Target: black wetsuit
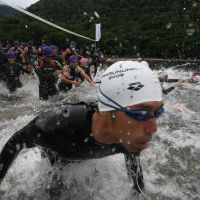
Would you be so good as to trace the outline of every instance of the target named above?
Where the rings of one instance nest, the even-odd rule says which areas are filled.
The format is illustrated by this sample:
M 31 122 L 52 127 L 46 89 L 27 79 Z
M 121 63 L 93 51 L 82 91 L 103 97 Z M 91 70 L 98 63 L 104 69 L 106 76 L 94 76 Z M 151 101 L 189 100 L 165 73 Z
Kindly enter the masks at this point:
M 162 93 L 166 95 L 170 93 L 171 91 L 175 89 L 175 86 L 172 86 L 166 89 L 162 88 Z M 177 82 L 180 80 L 178 79 L 169 79 L 164 82 L 171 83 Z
M 0 52 L 0 66 L 5 63 L 7 63 L 7 60 L 6 55 L 1 49 Z
M 33 46 L 29 46 L 28 48 L 27 57 L 27 64 L 32 64 L 36 59 L 37 61 L 37 56 L 35 52 L 34 51 L 34 47 Z
M 6 63 L 7 63 L 7 61 L 6 54 L 2 51 L 0 49 L 0 81 L 4 80 L 3 79 L 4 74 L 3 76 L 3 70 L 2 65 Z
M 5 81 L 10 92 L 14 92 L 17 88 L 23 87 L 22 86 L 21 82 L 19 78 L 21 73 L 24 72 L 30 74 L 31 72 L 23 68 L 21 64 L 17 63 L 9 64 L 11 63 L 6 63 L 1 66 L 2 70 L 3 80 Z
M 48 62 L 42 59 L 38 60 L 40 61 L 35 61 L 33 66 L 35 71 L 39 78 L 39 99 L 44 100 L 48 100 L 48 97 L 51 96 L 58 94 L 59 91 L 57 90 L 56 86 L 57 78 L 53 73 L 57 70 L 61 70 L 62 68 L 62 67 L 58 61 L 52 60 Z
M 72 105 L 70 104 L 61 106 L 61 107 L 37 117 L 21 130 L 17 132 L 7 141 L 0 154 L 0 178 L 4 177 L 12 162 L 24 147 L 30 148 L 31 147 L 40 146 L 45 149 L 45 152 L 55 152 L 58 157 L 62 159 L 73 160 L 78 160 L 100 158 L 119 153 L 125 153 L 125 159 L 129 177 L 133 179 L 135 189 L 140 192 L 144 188 L 142 170 L 139 162 L 136 162 L 136 157 L 132 154 L 127 152 L 123 147 L 118 144 L 103 144 L 96 141 L 92 135 L 91 127 L 92 121 L 92 116 L 97 108 L 96 104 L 90 104 L 80 103 Z

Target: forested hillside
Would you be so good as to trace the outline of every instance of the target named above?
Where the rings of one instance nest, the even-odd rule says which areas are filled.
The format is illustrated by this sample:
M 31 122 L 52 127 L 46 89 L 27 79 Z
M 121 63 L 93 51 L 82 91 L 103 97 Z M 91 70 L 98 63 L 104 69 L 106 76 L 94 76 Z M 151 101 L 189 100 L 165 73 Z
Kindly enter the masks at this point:
M 16 13 L 16 11 L 11 8 L 8 7 L 0 4 L 0 19 L 3 18 L 15 15 Z
M 96 45 L 102 49 L 106 49 L 111 55 L 139 57 L 176 58 L 200 58 L 199 51 L 200 53 L 200 3 L 189 0 L 100 0 L 41 0 L 27 9 L 29 11 L 70 30 L 94 39 L 95 31 L 95 23 L 102 23 L 102 38 Z M 12 40 L 16 38 L 24 40 L 33 38 L 37 42 L 49 42 L 57 44 L 65 47 L 67 39 L 73 39 L 77 41 L 77 44 L 84 45 L 91 45 L 91 41 L 84 40 L 58 30 L 21 14 L 14 18 L 5 19 L 0 21 L 0 38 L 6 40 Z

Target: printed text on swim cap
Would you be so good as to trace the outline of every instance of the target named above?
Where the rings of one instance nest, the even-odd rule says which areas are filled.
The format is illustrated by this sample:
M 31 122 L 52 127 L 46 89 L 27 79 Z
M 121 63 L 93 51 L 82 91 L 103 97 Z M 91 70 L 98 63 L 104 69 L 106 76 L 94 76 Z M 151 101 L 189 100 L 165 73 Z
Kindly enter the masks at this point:
M 109 72 L 103 75 L 103 77 L 105 77 L 109 76 L 109 79 L 111 79 L 119 77 L 124 76 L 124 72 L 137 70 L 139 69 L 133 68 L 125 68 L 127 69 L 117 70 L 113 72 Z

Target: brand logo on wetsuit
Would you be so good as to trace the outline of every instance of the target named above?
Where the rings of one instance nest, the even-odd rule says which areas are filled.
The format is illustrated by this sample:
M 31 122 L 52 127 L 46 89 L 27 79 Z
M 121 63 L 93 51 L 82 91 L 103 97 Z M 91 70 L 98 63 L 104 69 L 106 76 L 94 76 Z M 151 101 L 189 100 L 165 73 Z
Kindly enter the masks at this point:
M 126 89 L 131 90 L 138 91 L 139 90 L 143 87 L 145 86 L 140 83 L 142 82 L 136 82 L 134 83 L 130 83 L 128 88 Z
M 109 76 L 109 79 L 112 79 L 124 76 L 124 73 L 128 71 L 138 70 L 135 68 L 127 68 L 125 69 L 118 70 L 111 72 L 109 72 L 103 75 L 103 77 L 105 77 Z

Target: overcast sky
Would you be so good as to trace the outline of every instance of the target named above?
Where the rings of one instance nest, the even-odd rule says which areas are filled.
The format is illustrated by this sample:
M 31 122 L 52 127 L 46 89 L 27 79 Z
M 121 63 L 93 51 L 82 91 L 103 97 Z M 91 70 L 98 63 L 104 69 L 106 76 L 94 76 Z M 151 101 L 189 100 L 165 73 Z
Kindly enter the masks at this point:
M 36 2 L 40 0 L 3 0 L 1 1 L 5 2 L 9 4 L 16 5 L 23 8 L 26 8 L 32 4 L 36 3 Z

